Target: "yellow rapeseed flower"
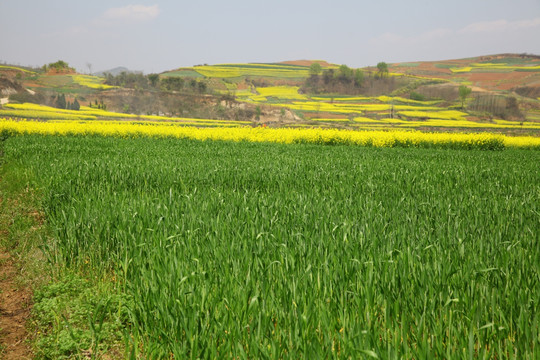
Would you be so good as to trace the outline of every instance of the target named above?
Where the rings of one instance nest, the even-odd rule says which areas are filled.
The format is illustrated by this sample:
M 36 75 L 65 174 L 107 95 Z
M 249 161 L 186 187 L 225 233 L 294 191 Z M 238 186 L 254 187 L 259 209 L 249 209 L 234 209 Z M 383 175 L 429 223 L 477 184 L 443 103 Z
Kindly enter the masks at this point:
M 337 144 L 384 147 L 402 146 L 407 147 L 428 147 L 485 148 L 517 147 L 540 148 L 540 137 L 511 137 L 486 133 L 478 134 L 450 133 L 425 133 L 414 131 L 363 131 L 332 129 L 310 128 L 223 127 L 225 126 L 203 128 L 190 126 L 180 126 L 174 123 L 125 122 L 95 121 L 60 121 L 52 122 L 16 121 L 9 119 L 0 119 L 0 132 L 5 134 L 88 135 L 97 135 L 121 137 L 138 137 L 142 136 L 184 138 L 203 140 L 247 141 L 256 142 L 291 143 Z

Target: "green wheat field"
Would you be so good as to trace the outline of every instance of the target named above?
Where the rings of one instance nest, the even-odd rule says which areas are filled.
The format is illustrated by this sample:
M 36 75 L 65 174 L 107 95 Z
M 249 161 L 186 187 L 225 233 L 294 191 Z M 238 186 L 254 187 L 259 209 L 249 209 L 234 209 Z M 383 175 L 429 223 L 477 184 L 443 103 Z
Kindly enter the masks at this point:
M 43 249 L 48 261 L 113 283 L 112 291 L 123 295 L 120 302 L 102 304 L 105 312 L 115 313 L 124 328 L 126 351 L 150 358 L 320 359 L 327 358 L 429 359 L 434 358 L 536 359 L 540 353 L 540 151 L 511 149 L 500 151 L 383 148 L 142 138 L 125 139 L 97 136 L 54 136 L 24 135 L 4 140 L 4 172 L 17 172 L 28 187 L 39 193 L 51 239 Z

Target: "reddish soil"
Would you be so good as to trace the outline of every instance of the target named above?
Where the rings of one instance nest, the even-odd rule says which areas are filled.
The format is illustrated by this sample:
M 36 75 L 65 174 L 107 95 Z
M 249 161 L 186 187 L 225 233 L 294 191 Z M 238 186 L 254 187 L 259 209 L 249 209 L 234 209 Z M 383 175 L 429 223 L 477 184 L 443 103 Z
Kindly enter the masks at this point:
M 283 64 L 296 65 L 305 66 L 309 66 L 313 63 L 315 62 L 319 63 L 322 67 L 326 67 L 331 66 L 331 64 L 325 61 L 313 60 L 297 60 L 293 61 L 285 61 L 280 63 Z
M 422 63 L 418 68 L 433 72 L 451 76 L 452 74 L 451 70 L 446 68 L 437 67 L 436 64 L 437 63 Z M 457 63 L 456 66 L 459 66 Z
M 29 335 L 26 329 L 26 324 L 30 316 L 31 304 L 31 300 L 32 296 L 29 288 L 19 286 L 16 281 L 17 275 L 17 269 L 11 256 L 7 253 L 2 252 L 0 255 L 0 329 L 1 355 L 3 360 L 31 359 L 32 355 L 30 347 L 27 342 Z
M 476 73 L 472 72 L 467 74 L 467 80 L 478 86 L 489 89 L 505 90 L 509 90 L 517 86 L 522 85 L 527 82 L 525 79 L 531 77 L 531 73 L 512 71 L 514 72 L 502 73 L 497 73 L 493 72 L 487 73 Z
M 455 67 L 465 67 L 478 62 L 494 62 L 501 59 L 523 58 L 523 56 L 518 54 L 499 54 L 495 55 L 490 55 L 474 58 L 450 60 L 419 62 L 418 66 L 410 67 L 398 67 L 393 70 L 419 76 L 446 79 L 453 81 L 469 81 L 477 88 L 482 88 L 489 91 L 504 90 L 511 90 L 517 87 L 524 86 L 538 86 L 540 83 L 540 74 L 537 72 L 533 72 L 505 71 L 482 72 L 478 71 L 458 73 L 452 73 L 450 69 L 443 68 L 446 66 L 437 67 L 437 65 L 447 65 Z M 540 56 L 528 55 L 523 62 L 533 65 L 540 63 Z
M 76 74 L 76 72 L 72 69 L 65 69 L 59 70 L 52 68 L 47 71 L 47 75 L 63 75 L 72 74 Z
M 42 84 L 41 84 L 34 82 L 25 82 L 25 84 L 24 84 L 26 88 L 43 88 L 46 87 Z

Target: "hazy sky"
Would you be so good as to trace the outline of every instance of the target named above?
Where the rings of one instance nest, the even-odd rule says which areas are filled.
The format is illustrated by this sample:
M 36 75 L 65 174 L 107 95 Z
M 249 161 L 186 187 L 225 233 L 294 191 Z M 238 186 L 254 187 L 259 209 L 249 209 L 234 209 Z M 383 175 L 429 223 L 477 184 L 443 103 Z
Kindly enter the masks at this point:
M 275 0 L 271 1 L 241 0 L 218 1 L 126 0 L 0 0 L 0 61 L 24 65 L 40 66 L 61 59 L 83 72 L 88 72 L 87 63 L 92 64 L 92 71 L 106 70 L 120 65 L 148 73 L 205 63 L 209 64 L 239 62 L 274 62 L 299 59 L 322 59 L 355 67 L 374 65 L 379 61 L 398 62 L 421 60 L 438 60 L 508 52 L 540 54 L 540 0 L 376 0 L 366 1 L 332 0 Z

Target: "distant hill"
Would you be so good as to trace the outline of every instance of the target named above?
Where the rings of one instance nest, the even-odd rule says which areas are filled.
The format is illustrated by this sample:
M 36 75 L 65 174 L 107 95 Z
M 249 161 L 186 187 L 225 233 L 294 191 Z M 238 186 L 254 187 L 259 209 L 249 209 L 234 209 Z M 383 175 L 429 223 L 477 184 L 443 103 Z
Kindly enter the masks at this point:
M 142 71 L 132 70 L 129 69 L 125 67 L 118 67 L 111 69 L 93 73 L 93 75 L 98 76 L 103 76 L 108 73 L 113 74 L 111 75 L 116 76 L 122 73 L 122 72 L 131 73 L 142 73 Z
M 405 62 L 381 64 L 384 71 L 374 65 L 358 69 L 321 60 L 302 60 L 262 63 L 232 63 L 183 67 L 146 77 L 140 72 L 121 67 L 94 73 L 102 76 L 109 73 L 117 77 L 105 83 L 105 79 L 78 74 L 52 73 L 43 69 L 27 70 L 15 66 L 0 65 L 0 86 L 1 97 L 14 102 L 36 102 L 51 106 L 50 98 L 59 93 L 68 94 L 69 100 L 84 99 L 84 105 L 98 101 L 106 104 L 109 110 L 139 114 L 167 114 L 195 118 L 252 121 L 257 124 L 265 123 L 274 126 L 317 126 L 337 128 L 390 129 L 403 127 L 425 131 L 481 131 L 485 130 L 526 134 L 540 136 L 540 56 L 529 54 L 494 54 L 462 59 Z M 461 99 L 459 92 L 463 84 L 471 93 Z M 35 92 L 35 96 L 16 88 L 17 84 Z M 310 69 L 314 61 L 320 65 L 320 69 Z
M 388 64 L 391 72 L 399 73 L 426 78 L 435 78 L 442 79 L 459 84 L 463 83 L 476 87 L 476 90 L 482 89 L 490 91 L 511 91 L 523 87 L 538 87 L 540 83 L 540 56 L 531 54 L 495 54 L 462 59 L 410 62 Z

